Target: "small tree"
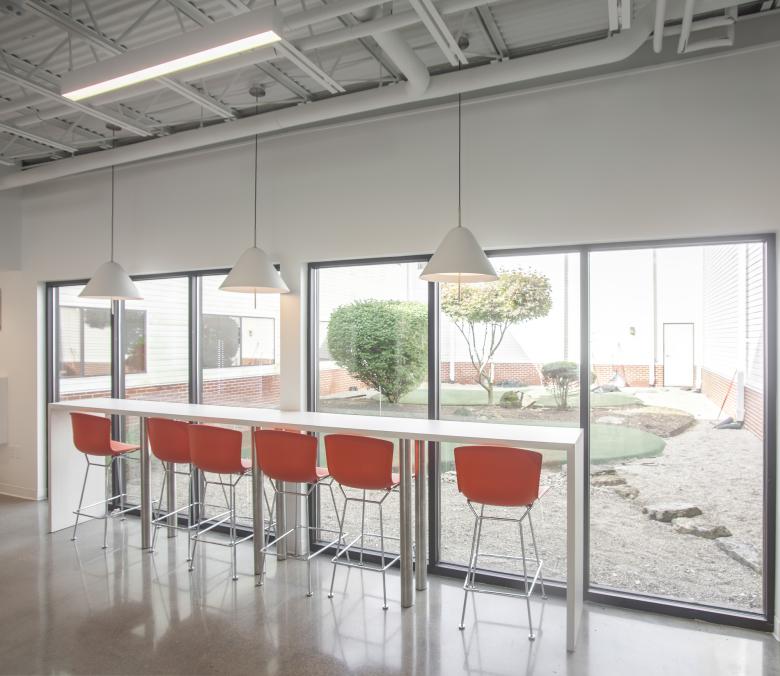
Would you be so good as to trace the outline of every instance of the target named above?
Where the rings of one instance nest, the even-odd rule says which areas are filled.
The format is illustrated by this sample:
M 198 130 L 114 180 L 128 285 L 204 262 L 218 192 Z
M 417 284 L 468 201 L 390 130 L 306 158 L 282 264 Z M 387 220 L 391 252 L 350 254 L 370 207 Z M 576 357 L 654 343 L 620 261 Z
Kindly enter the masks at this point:
M 545 364 L 542 367 L 542 374 L 545 385 L 550 388 L 556 403 L 556 407 L 560 410 L 566 410 L 569 408 L 568 401 L 569 392 L 577 387 L 579 380 L 579 367 L 576 363 L 568 361 L 558 361 Z
M 494 403 L 494 384 L 489 365 L 511 325 L 546 316 L 552 306 L 550 281 L 545 275 L 530 271 L 515 270 L 501 273 L 498 280 L 492 283 L 463 285 L 460 289 L 456 284 L 443 285 L 441 295 L 441 308 L 452 320 L 467 343 L 471 363 L 476 371 L 475 380 L 487 392 L 489 405 Z
M 427 376 L 427 310 L 422 303 L 405 301 L 364 300 L 339 307 L 332 314 L 328 325 L 327 344 L 333 359 L 353 377 L 377 390 L 392 403 L 396 403 L 407 393 L 418 387 Z

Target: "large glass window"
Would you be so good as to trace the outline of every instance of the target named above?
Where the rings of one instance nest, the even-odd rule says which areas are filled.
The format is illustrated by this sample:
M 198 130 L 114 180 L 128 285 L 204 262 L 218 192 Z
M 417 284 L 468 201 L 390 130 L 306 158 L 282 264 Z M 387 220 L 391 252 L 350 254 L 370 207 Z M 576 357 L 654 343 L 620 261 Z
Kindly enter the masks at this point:
M 549 426 L 579 426 L 579 253 L 559 253 L 542 255 L 496 256 L 490 259 L 500 276 L 497 282 L 471 285 L 439 284 L 440 370 L 440 417 L 444 419 Z M 541 483 L 550 487 L 533 517 L 547 579 L 566 579 L 565 454 L 545 451 Z M 442 561 L 467 565 L 470 550 L 473 517 L 457 487 L 454 463 L 454 443 L 440 444 L 440 520 L 439 549 Z M 483 533 L 484 550 L 503 555 L 519 556 L 517 538 L 507 537 L 507 523 L 485 522 Z M 487 558 L 483 565 L 497 571 L 522 574 L 522 564 Z M 496 516 L 512 516 L 511 510 L 494 509 Z
M 56 381 L 54 390 L 58 399 L 66 399 L 111 396 L 111 357 L 112 345 L 111 322 L 111 306 L 109 301 L 83 298 L 79 296 L 84 287 L 80 285 L 59 286 L 53 290 L 56 334 L 54 344 L 54 352 Z
M 316 355 L 319 381 L 317 410 L 341 413 L 419 417 L 428 417 L 428 336 L 428 284 L 418 279 L 424 263 L 401 262 L 327 267 L 317 270 L 318 351 Z
M 125 398 L 159 401 L 188 402 L 190 397 L 189 386 L 189 280 L 186 276 L 136 281 L 143 300 L 125 301 L 122 324 L 123 330 L 124 367 L 123 382 Z M 127 463 L 126 490 L 130 503 L 140 502 L 140 480 L 139 465 L 134 462 Z M 152 494 L 155 499 L 159 498 L 163 475 L 160 463 L 152 460 Z M 138 418 L 125 418 L 125 439 L 132 443 L 139 443 Z M 179 506 L 188 503 L 188 482 L 185 476 L 177 476 L 177 501 Z
M 589 585 L 599 596 L 628 595 L 636 605 L 655 599 L 701 606 L 702 617 L 726 619 L 735 612 L 765 614 L 766 533 L 773 538 L 765 486 L 773 467 L 764 411 L 771 382 L 766 382 L 767 328 L 767 244 L 761 241 L 610 250 L 594 247 L 526 254 L 519 252 L 491 256 L 501 279 L 487 285 L 437 285 L 438 298 L 419 281 L 420 263 L 313 264 L 311 272 L 311 402 L 315 410 L 358 414 L 408 416 L 532 425 L 588 427 L 590 465 L 584 478 L 589 490 Z M 432 564 L 467 564 L 473 520 L 456 485 L 452 444 L 440 444 L 430 494 L 437 511 L 431 535 Z M 566 462 L 562 454 L 544 453 L 542 482 L 550 487 L 534 517 L 547 579 L 566 580 Z M 416 370 L 407 352 L 410 322 L 398 322 L 392 312 L 408 302 L 424 307 L 438 344 L 437 377 L 431 384 Z M 516 554 L 511 537 L 500 526 L 487 525 L 483 545 L 497 554 Z M 493 560 L 482 564 L 498 577 L 522 573 L 519 566 Z M 320 500 L 321 522 L 334 526 L 330 501 Z M 582 261 L 587 262 L 589 299 L 581 293 Z M 582 381 L 582 355 L 589 359 L 590 374 Z M 433 367 L 432 345 L 423 352 Z M 590 330 L 585 343 L 582 328 L 585 319 Z
M 590 572 L 592 585 L 688 602 L 747 611 L 763 610 L 764 457 L 765 252 L 763 243 L 730 243 L 721 245 L 591 252 L 590 257 L 590 348 L 595 380 L 590 409 L 591 506 L 590 523 Z
M 392 262 L 376 264 L 359 264 L 320 268 L 313 271 L 318 292 L 315 300 L 318 319 L 317 351 L 315 356 L 318 374 L 317 410 L 344 414 L 381 415 L 428 418 L 428 284 L 419 279 L 423 262 Z M 320 523 L 323 528 L 338 529 L 333 504 L 326 492 L 318 500 Z M 385 503 L 385 534 L 398 537 L 398 520 L 386 516 L 398 513 L 398 495 L 392 494 Z M 346 513 L 345 528 L 347 532 L 360 532 L 361 511 L 352 502 Z M 379 533 L 378 512 L 369 507 L 365 515 L 367 532 Z M 378 539 L 365 538 L 366 549 L 378 549 Z M 325 462 L 323 447 L 320 459 Z
M 224 279 L 224 275 L 208 275 L 202 277 L 201 357 L 202 361 L 202 403 L 273 408 L 279 406 L 279 361 L 276 347 L 279 343 L 280 298 L 278 294 L 250 294 L 225 292 L 218 289 Z

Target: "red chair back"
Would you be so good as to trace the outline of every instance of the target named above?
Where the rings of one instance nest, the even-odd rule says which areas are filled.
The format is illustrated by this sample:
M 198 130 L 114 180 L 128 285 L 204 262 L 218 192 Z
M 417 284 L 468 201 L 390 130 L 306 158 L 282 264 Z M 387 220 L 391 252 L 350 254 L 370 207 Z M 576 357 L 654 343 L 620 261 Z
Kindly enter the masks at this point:
M 147 422 L 147 431 L 152 453 L 160 460 L 164 462 L 190 464 L 189 436 L 189 424 L 182 421 L 159 418 L 149 418 Z
M 111 419 L 102 416 L 80 413 L 71 413 L 72 428 L 74 445 L 80 451 L 86 454 L 104 456 L 112 455 L 111 440 Z
M 221 474 L 233 474 L 246 472 L 248 463 L 242 462 L 242 435 L 241 431 L 208 425 L 188 424 L 190 456 L 192 464 L 204 471 Z
M 468 499 L 481 504 L 500 506 L 523 506 L 530 505 L 538 498 L 542 459 L 542 455 L 537 452 L 513 448 L 494 446 L 464 446 L 455 448 L 454 454 L 458 488 Z
M 325 437 L 325 441 L 328 469 L 331 476 L 342 485 L 358 489 L 371 490 L 390 489 L 393 485 L 392 473 L 393 451 L 393 444 L 389 441 L 364 436 L 340 434 L 332 434 Z
M 317 438 L 292 431 L 265 429 L 267 430 L 255 430 L 254 435 L 259 467 L 263 473 L 271 479 L 296 483 L 316 483 L 318 479 L 316 471 L 317 451 Z

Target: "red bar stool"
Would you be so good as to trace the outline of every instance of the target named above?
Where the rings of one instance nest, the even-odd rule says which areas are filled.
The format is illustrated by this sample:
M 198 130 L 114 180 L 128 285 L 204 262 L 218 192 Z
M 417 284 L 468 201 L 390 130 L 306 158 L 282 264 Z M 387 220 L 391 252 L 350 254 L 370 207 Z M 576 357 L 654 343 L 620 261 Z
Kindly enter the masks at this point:
M 300 432 L 280 430 L 257 430 L 253 431 L 259 467 L 264 475 L 271 479 L 275 497 L 279 495 L 309 498 L 315 489 L 320 486 L 327 486 L 338 518 L 338 514 L 333 487 L 333 482 L 327 469 L 317 466 L 317 437 L 300 433 Z M 261 580 L 264 573 L 265 555 L 268 549 L 289 536 L 303 530 L 307 533 L 314 531 L 332 533 L 337 531 L 304 525 L 299 521 L 299 500 L 296 499 L 293 526 L 283 533 L 278 534 L 261 549 L 263 553 L 260 575 Z M 343 539 L 343 535 L 340 531 L 338 537 L 310 554 L 291 557 L 307 561 L 308 597 L 312 596 L 311 560 L 324 551 L 340 543 Z M 278 500 L 273 499 L 270 514 L 270 521 L 274 523 L 274 510 Z M 284 484 L 296 484 L 294 491 L 284 488 Z M 308 485 L 307 489 L 297 490 L 300 484 Z M 282 488 L 278 488 L 275 482 L 279 482 Z
M 541 584 L 542 598 L 546 598 L 542 570 L 543 563 L 539 556 L 532 520 L 531 511 L 536 502 L 546 493 L 549 487 L 540 487 L 542 455 L 534 451 L 494 446 L 466 446 L 456 448 L 454 452 L 458 489 L 466 498 L 475 520 L 469 564 L 464 584 L 464 600 L 459 628 L 463 631 L 468 593 L 488 593 L 526 599 L 529 627 L 529 639 L 534 640 L 530 601 L 530 597 L 538 580 Z M 474 582 L 479 556 L 509 560 L 521 560 L 525 584 L 525 593 L 521 594 L 479 588 Z M 519 524 L 521 557 L 480 553 L 482 524 L 485 519 Z M 526 554 L 523 522 L 527 518 L 533 545 L 535 569 L 529 586 L 528 561 Z M 523 509 L 518 519 L 501 516 L 485 516 L 485 506 L 515 507 Z M 480 506 L 479 513 L 474 507 L 474 503 Z
M 110 511 L 109 503 L 115 500 L 123 501 L 126 493 L 122 492 L 89 505 L 83 506 L 84 495 L 90 467 L 94 466 L 103 468 L 106 476 L 106 495 L 112 495 L 111 482 L 112 471 L 115 461 L 124 460 L 127 453 L 138 450 L 139 446 L 124 443 L 111 439 L 111 420 L 105 417 L 81 413 L 70 413 L 75 448 L 84 454 L 87 465 L 82 486 L 78 507 L 75 513 L 76 519 L 71 540 L 75 542 L 80 517 L 84 517 L 104 520 L 103 550 L 107 548 L 107 531 L 108 519 L 138 509 L 138 507 Z M 99 505 L 105 505 L 106 511 L 102 517 L 83 512 Z M 102 462 L 91 462 L 90 456 L 100 457 Z
M 385 551 L 385 539 L 399 541 L 399 538 L 384 535 L 382 506 L 385 500 L 400 483 L 400 477 L 392 472 L 393 454 L 393 442 L 363 436 L 339 434 L 332 434 L 325 437 L 327 462 L 330 474 L 338 484 L 344 498 L 344 504 L 339 522 L 340 531 L 336 554 L 333 558 L 333 567 L 329 598 L 332 598 L 337 566 L 357 567 L 382 573 L 383 589 L 383 609 L 387 611 L 386 570 L 400 559 L 400 555 L 387 555 Z M 343 544 L 346 510 L 349 502 L 361 502 L 363 511 L 360 534 L 347 544 Z M 379 566 L 366 566 L 362 558 L 362 545 L 365 536 L 379 537 L 381 562 Z M 366 533 L 364 519 L 366 503 L 379 505 L 380 534 Z M 353 563 L 349 558 L 349 551 L 359 540 L 361 544 L 361 555 L 358 563 Z M 362 497 L 347 496 L 344 487 L 362 490 Z M 368 490 L 382 492 L 378 500 L 369 499 L 365 496 Z
M 147 423 L 147 431 L 152 454 L 161 461 L 163 469 L 163 478 L 158 505 L 161 510 L 164 496 L 169 491 L 169 481 L 171 476 L 187 476 L 189 484 L 189 503 L 177 509 L 174 500 L 174 494 L 167 495 L 166 507 L 167 511 L 153 519 L 154 531 L 151 550 L 154 550 L 159 529 L 167 522 L 167 528 L 190 531 L 194 528 L 192 510 L 198 504 L 193 500 L 194 490 L 189 441 L 189 423 L 181 421 L 159 418 L 148 418 Z M 178 526 L 178 514 L 187 511 L 187 527 Z M 187 471 L 176 471 L 176 464 L 187 465 Z M 175 519 L 175 525 L 169 525 L 171 517 Z
M 241 431 L 206 425 L 192 424 L 188 426 L 191 464 L 202 471 L 218 475 L 218 480 L 209 480 L 204 477 L 204 489 L 200 505 L 206 506 L 206 492 L 209 485 L 220 485 L 227 503 L 227 510 L 212 517 L 201 518 L 196 525 L 194 534 L 191 536 L 192 548 L 190 552 L 190 571 L 194 570 L 194 560 L 197 543 L 201 541 L 230 547 L 232 579 L 237 581 L 236 558 L 236 546 L 252 537 L 251 533 L 241 538 L 237 538 L 235 498 L 237 484 L 251 471 L 251 460 L 242 457 L 242 435 Z M 207 539 L 202 536 L 225 523 L 229 524 L 230 538 L 228 542 Z M 208 524 L 205 528 L 201 528 L 204 524 Z

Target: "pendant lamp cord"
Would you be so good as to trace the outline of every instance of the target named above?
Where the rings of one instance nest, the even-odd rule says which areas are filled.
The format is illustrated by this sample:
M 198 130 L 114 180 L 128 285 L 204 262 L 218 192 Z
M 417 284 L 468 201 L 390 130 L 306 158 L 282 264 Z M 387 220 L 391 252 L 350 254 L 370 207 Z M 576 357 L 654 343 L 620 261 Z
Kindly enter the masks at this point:
M 458 227 L 462 227 L 462 95 L 459 91 L 458 96 Z M 461 276 L 459 272 L 458 277 L 458 301 L 460 304 L 461 298 Z M 459 62 L 457 70 L 461 71 L 461 65 Z
M 111 220 L 110 243 L 110 258 L 111 262 L 114 262 L 114 230 L 115 208 L 115 165 L 112 165 L 111 170 Z M 115 146 L 115 130 L 112 128 L 112 151 Z
M 458 226 L 462 228 L 462 96 L 459 92 L 458 97 Z
M 254 142 L 254 213 L 254 246 L 257 247 L 257 211 L 258 189 L 258 135 L 255 133 Z M 255 115 L 257 115 L 259 110 L 258 97 L 255 97 Z
M 258 135 L 255 133 L 254 142 L 254 212 L 254 246 L 257 247 L 257 211 L 258 189 Z M 257 291 L 255 290 L 253 294 L 254 305 L 254 309 L 257 310 Z M 258 97 L 256 95 L 255 100 L 255 115 L 257 115 L 259 111 Z

